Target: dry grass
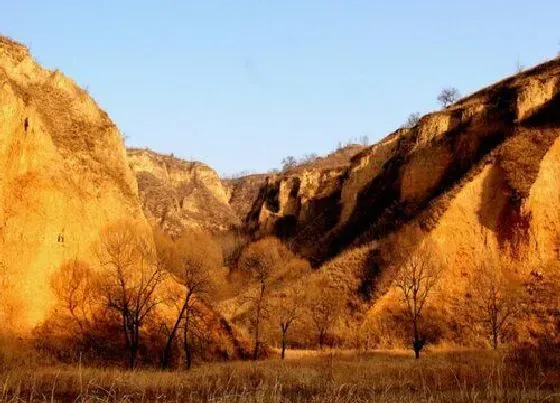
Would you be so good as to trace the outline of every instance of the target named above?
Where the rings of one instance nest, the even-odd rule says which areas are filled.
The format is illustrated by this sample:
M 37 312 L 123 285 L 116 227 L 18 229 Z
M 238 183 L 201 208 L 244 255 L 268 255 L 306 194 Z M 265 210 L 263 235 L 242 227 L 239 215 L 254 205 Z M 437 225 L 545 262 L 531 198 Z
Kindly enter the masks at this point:
M 408 352 L 380 352 L 366 353 L 344 352 L 328 353 L 290 352 L 288 361 L 271 360 L 259 362 L 234 362 L 196 366 L 190 373 L 179 372 L 141 371 L 128 372 L 116 369 L 95 369 L 76 366 L 45 368 L 36 371 L 23 368 L 2 372 L 0 382 L 0 401 L 60 400 L 67 401 L 121 401 L 290 402 L 353 402 L 376 401 L 384 402 L 429 401 L 559 401 L 557 374 L 529 373 L 508 366 L 506 358 L 499 354 L 463 351 L 459 352 L 431 352 L 416 362 Z

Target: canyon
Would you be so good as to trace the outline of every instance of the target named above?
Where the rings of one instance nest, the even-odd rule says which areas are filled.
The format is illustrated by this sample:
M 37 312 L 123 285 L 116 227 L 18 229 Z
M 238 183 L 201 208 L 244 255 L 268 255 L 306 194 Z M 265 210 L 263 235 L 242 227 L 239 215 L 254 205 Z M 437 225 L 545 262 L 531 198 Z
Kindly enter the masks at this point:
M 87 93 L 59 71 L 43 70 L 24 46 L 0 36 L 0 263 L 2 267 L 2 320 L 17 331 L 23 332 L 41 323 L 55 304 L 49 280 L 63 261 L 78 258 L 97 266 L 92 247 L 106 224 L 126 218 L 145 228 L 158 227 L 175 239 L 186 229 L 208 231 L 216 235 L 234 232 L 253 240 L 268 236 L 279 237 L 299 256 L 309 260 L 315 269 L 339 283 L 349 313 L 339 326 L 366 332 L 381 319 L 394 320 L 398 298 L 393 285 L 391 252 L 404 240 L 420 245 L 427 240 L 437 246 L 436 256 L 445 264 L 435 312 L 451 330 L 457 308 L 468 303 L 467 284 L 483 250 L 510 255 L 519 273 L 536 284 L 556 281 L 560 230 L 560 59 L 554 59 L 480 90 L 443 109 L 421 117 L 414 126 L 399 128 L 373 146 L 344 146 L 329 155 L 276 172 L 225 179 L 207 165 L 140 148 L 126 149 L 120 131 Z M 535 315 L 521 319 L 519 331 L 525 338 L 550 332 L 557 314 L 557 306 L 535 319 Z M 449 338 L 457 340 L 465 335 L 450 332 Z

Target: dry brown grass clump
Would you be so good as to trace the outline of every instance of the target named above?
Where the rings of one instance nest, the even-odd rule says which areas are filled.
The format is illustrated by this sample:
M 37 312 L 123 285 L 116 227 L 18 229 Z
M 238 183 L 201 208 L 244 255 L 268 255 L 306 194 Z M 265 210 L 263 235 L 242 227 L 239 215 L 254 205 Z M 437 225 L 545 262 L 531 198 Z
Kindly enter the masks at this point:
M 558 378 L 548 373 L 526 373 L 509 365 L 502 355 L 485 352 L 442 352 L 426 354 L 424 359 L 416 362 L 410 354 L 395 352 L 380 352 L 365 354 L 345 352 L 318 354 L 302 354 L 286 361 L 242 362 L 206 365 L 194 368 L 191 372 L 125 371 L 114 369 L 97 369 L 74 366 L 47 368 L 35 371 L 22 368 L 0 374 L 0 401 L 38 400 L 93 401 L 148 401 L 279 402 L 290 401 L 336 402 L 481 401 L 537 401 L 558 399 Z

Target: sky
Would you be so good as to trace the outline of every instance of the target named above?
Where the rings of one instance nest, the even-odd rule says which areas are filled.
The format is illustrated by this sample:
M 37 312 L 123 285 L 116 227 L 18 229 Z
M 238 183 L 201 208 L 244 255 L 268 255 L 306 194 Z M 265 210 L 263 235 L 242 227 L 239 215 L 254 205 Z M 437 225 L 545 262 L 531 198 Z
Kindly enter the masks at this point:
M 371 143 L 379 140 L 403 124 L 412 112 L 428 113 L 438 108 L 436 97 L 443 87 L 456 87 L 464 96 L 515 72 L 518 65 L 529 67 L 556 56 L 560 50 L 560 0 L 504 1 L 396 0 L 392 1 L 322 0 L 151 1 L 105 0 L 88 1 L 0 0 L 0 32 L 28 46 L 38 62 L 50 69 L 58 68 L 88 90 L 126 137 L 126 146 L 149 147 L 156 151 L 205 162 L 226 176 L 243 171 L 260 172 L 280 166 L 282 158 L 289 155 L 325 154 L 352 138 L 368 136 Z

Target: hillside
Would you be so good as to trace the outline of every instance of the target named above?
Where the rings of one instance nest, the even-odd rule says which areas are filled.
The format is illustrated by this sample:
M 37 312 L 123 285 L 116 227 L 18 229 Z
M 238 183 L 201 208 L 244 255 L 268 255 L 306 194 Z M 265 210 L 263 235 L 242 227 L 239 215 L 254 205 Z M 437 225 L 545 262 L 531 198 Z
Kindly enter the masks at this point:
M 262 233 L 271 232 L 296 239 L 302 253 L 321 263 L 354 243 L 383 238 L 387 234 L 413 219 L 419 219 L 424 229 L 432 229 L 447 208 L 446 201 L 451 198 L 481 171 L 499 170 L 504 186 L 510 189 L 510 205 L 504 207 L 519 210 L 530 201 L 530 194 L 537 192 L 539 172 L 547 156 L 554 151 L 554 146 L 558 133 L 558 80 L 560 61 L 554 60 L 482 90 L 446 109 L 424 116 L 414 128 L 397 130 L 375 145 L 367 148 L 353 157 L 349 165 L 340 169 L 321 169 L 309 167 L 276 178 L 267 184 L 266 195 L 253 210 L 251 227 Z M 500 238 L 514 235 L 499 234 Z
M 99 230 L 112 221 L 127 217 L 147 225 L 138 203 L 136 179 L 128 167 L 122 136 L 107 115 L 88 94 L 60 72 L 45 70 L 35 62 L 26 47 L 0 36 L 0 262 L 3 268 L 2 311 L 2 323 L 8 327 L 25 330 L 42 320 L 54 303 L 49 278 L 62 262 L 71 258 L 79 258 L 91 263 L 95 262 L 91 246 L 98 236 Z
M 560 60 L 553 60 L 492 85 L 444 109 L 422 117 L 414 127 L 398 130 L 371 147 L 349 145 L 323 157 L 313 158 L 279 172 L 223 179 L 209 166 L 138 148 L 125 149 L 118 129 L 90 96 L 60 72 L 41 69 L 24 46 L 0 37 L 0 264 L 3 269 L 2 315 L 8 329 L 27 331 L 44 322 L 56 303 L 50 281 L 62 263 L 75 258 L 99 267 L 93 247 L 103 227 L 125 218 L 146 230 L 155 225 L 176 239 L 186 229 L 203 229 L 215 235 L 231 269 L 220 306 L 228 308 L 221 313 L 205 303 L 200 305 L 217 337 L 227 341 L 232 357 L 245 355 L 237 331 L 221 315 L 227 311 L 232 318 L 244 315 L 239 303 L 252 288 L 248 277 L 234 265 L 249 241 L 270 235 L 279 237 L 300 257 L 308 259 L 317 270 L 303 279 L 309 284 L 324 276 L 337 288 L 337 299 L 346 310 L 334 331 L 339 338 L 377 334 L 403 341 L 399 324 L 403 315 L 394 285 L 396 254 L 404 245 L 434 244 L 433 252 L 443 267 L 439 290 L 427 315 L 438 323 L 438 338 L 453 341 L 475 339 L 463 322 L 463 311 L 471 296 L 467 287 L 484 252 L 511 258 L 511 273 L 522 277 L 530 296 L 525 317 L 520 320 L 515 333 L 520 340 L 550 333 L 560 312 L 552 291 L 558 286 L 560 235 Z
M 294 165 L 281 173 L 251 174 L 234 178 L 222 179 L 209 165 L 196 161 L 188 161 L 169 155 L 159 154 L 149 149 L 131 148 L 127 150 L 129 164 L 136 175 L 141 203 L 146 216 L 153 224 L 157 225 L 173 236 L 177 236 L 186 228 L 201 228 L 214 233 L 222 233 L 232 229 L 245 230 L 251 227 L 251 217 L 258 212 L 265 185 L 280 178 L 299 174 L 311 170 L 324 171 L 334 175 L 342 173 L 350 164 L 351 159 L 362 150 L 364 146 L 352 145 L 343 147 L 328 155 Z
M 153 223 L 161 227 L 173 236 L 177 236 L 186 228 L 202 228 L 213 232 L 224 231 L 241 226 L 241 222 L 236 213 L 229 205 L 231 191 L 222 183 L 217 173 L 205 164 L 197 162 L 189 162 L 172 156 L 162 155 L 147 149 L 130 148 L 128 152 L 129 164 L 136 174 L 139 188 L 140 199 L 147 218 Z
M 61 280 L 61 267 L 91 268 L 99 280 L 114 275 L 100 263 L 101 244 L 108 239 L 99 240 L 107 226 L 117 230 L 122 223 L 129 223 L 139 235 L 146 234 L 146 243 L 141 245 L 147 256 L 154 248 L 151 227 L 142 210 L 141 201 L 162 214 L 156 217 L 162 221 L 179 219 L 171 208 L 175 202 L 185 208 L 193 222 L 200 222 L 201 216 L 197 209 L 209 208 L 218 218 L 216 222 L 222 226 L 228 218 L 234 226 L 238 221 L 227 205 L 228 196 L 215 172 L 202 164 L 189 164 L 142 150 L 130 151 L 128 158 L 120 132 L 107 115 L 86 92 L 58 71 L 48 71 L 37 64 L 24 46 L 0 36 L 0 263 L 2 285 L 0 315 L 5 333 L 14 332 L 21 335 L 40 334 L 41 343 L 55 349 L 62 344 L 70 349 L 84 337 L 93 337 L 93 333 L 83 336 L 88 322 L 92 332 L 100 332 L 105 337 L 103 326 L 92 322 L 102 310 L 104 319 L 113 317 L 104 310 L 103 288 L 94 281 L 84 283 L 83 272 L 73 271 L 68 279 Z M 222 353 L 234 358 L 243 354 L 243 342 L 222 316 L 208 305 L 200 302 L 196 311 L 204 319 L 207 344 L 205 359 L 214 359 Z M 82 300 L 81 314 L 87 319 L 76 319 L 75 307 L 78 290 L 85 284 L 92 288 L 95 298 L 87 304 Z M 174 279 L 166 275 L 158 291 L 158 299 L 179 287 Z M 155 311 L 160 318 L 175 319 L 174 304 L 163 304 Z M 133 269 L 127 294 L 134 291 L 134 279 L 143 268 L 142 263 L 129 263 Z M 113 245 L 119 251 L 131 247 L 124 236 Z M 138 181 L 144 190 L 145 183 L 156 184 L 139 195 L 137 179 L 129 163 L 137 170 Z M 69 303 L 59 300 L 61 290 L 69 290 Z M 154 195 L 164 194 L 162 206 Z M 112 334 L 111 340 L 120 343 L 119 337 Z M 169 209 L 168 217 L 158 209 Z M 161 190 L 168 183 L 174 185 Z
M 558 303 L 549 304 L 557 286 L 560 219 L 558 208 L 560 201 L 560 60 L 556 59 L 490 86 L 442 110 L 426 115 L 412 128 L 400 129 L 354 156 L 348 166 L 340 170 L 316 169 L 310 168 L 273 178 L 264 186 L 251 214 L 249 228 L 257 235 L 274 234 L 283 238 L 302 255 L 309 258 L 346 296 L 350 310 L 359 315 L 342 326 L 361 335 L 381 335 L 387 340 L 403 340 L 400 296 L 393 286 L 395 254 L 404 244 L 434 244 L 434 253 L 444 267 L 438 291 L 427 314 L 438 326 L 440 337 L 459 342 L 475 339 L 464 312 L 470 297 L 468 288 L 474 272 L 486 253 L 511 258 L 510 274 L 521 277 L 530 297 L 524 316 L 515 327 L 515 338 L 538 337 L 554 331 L 559 310 Z M 359 322 L 368 329 L 356 330 Z

